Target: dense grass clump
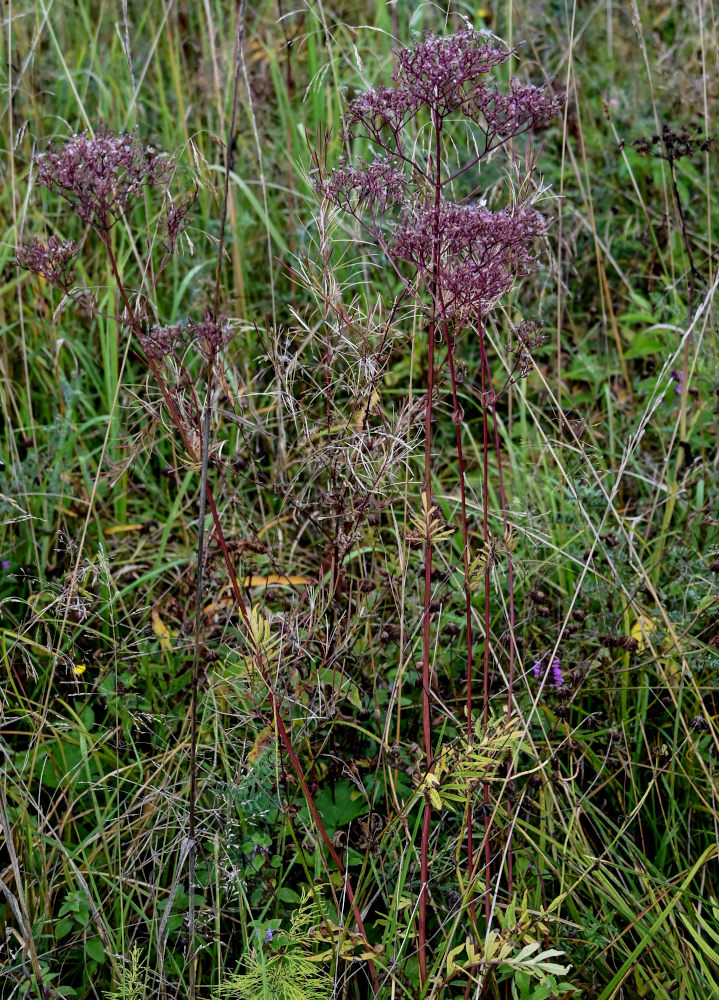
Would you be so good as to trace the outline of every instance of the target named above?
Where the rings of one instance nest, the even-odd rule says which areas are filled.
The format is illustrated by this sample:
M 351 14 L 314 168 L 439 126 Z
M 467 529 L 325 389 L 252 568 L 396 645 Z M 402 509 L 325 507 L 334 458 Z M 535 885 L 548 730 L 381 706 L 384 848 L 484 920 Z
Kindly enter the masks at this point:
M 2 323 L 0 814 L 0 996 L 51 998 L 507 998 L 522 1000 L 719 997 L 716 770 L 719 650 L 719 480 L 714 151 L 718 34 L 711 3 L 635 3 L 379 4 L 186 3 L 112 9 L 42 4 L 7 10 L 3 33 Z

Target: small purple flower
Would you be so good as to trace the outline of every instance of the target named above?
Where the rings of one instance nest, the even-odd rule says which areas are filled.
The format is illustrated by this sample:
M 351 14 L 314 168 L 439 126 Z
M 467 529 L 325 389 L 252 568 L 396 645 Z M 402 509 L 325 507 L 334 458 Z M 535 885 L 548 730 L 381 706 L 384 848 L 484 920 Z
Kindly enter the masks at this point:
M 675 394 L 680 395 L 682 394 L 685 375 L 684 370 L 672 370 L 670 374 L 672 381 L 675 385 Z
M 9 560 L 5 559 L 0 563 L 0 567 L 3 572 L 7 572 L 11 569 L 11 564 Z
M 274 937 L 274 932 L 272 928 L 269 928 L 264 936 L 263 941 L 266 943 L 272 942 Z
M 555 657 L 551 662 L 550 666 L 551 674 L 551 680 L 555 688 L 560 688 L 564 686 L 565 682 L 561 668 L 559 657 Z M 539 658 L 534 660 L 532 671 L 535 680 L 539 680 L 542 675 L 542 666 L 543 658 Z

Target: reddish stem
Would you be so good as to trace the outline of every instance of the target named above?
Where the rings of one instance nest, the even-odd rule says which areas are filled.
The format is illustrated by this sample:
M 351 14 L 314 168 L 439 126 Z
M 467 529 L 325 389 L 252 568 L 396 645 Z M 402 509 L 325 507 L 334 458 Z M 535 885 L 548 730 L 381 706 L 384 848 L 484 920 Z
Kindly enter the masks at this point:
M 483 533 L 486 555 L 486 565 L 484 577 L 484 630 L 483 689 L 483 728 L 487 732 L 489 717 L 489 682 L 490 586 L 491 560 L 488 521 L 488 456 L 489 452 L 487 392 L 492 390 L 487 361 L 482 320 L 480 315 L 478 331 L 482 358 L 481 377 L 483 421 Z M 491 884 L 490 809 L 489 783 L 485 781 L 483 791 L 485 838 L 485 914 L 488 930 L 491 914 Z

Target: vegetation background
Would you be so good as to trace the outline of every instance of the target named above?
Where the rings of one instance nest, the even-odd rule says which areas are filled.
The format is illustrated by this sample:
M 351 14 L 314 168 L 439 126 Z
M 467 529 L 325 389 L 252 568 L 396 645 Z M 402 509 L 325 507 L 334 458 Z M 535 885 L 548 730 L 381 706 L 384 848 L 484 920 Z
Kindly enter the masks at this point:
M 717 711 L 719 522 L 715 152 L 710 143 L 719 95 L 718 9 L 710 0 L 508 0 L 486 4 L 305 0 L 300 3 L 102 3 L 27 0 L 2 7 L 0 390 L 0 640 L 2 644 L 0 828 L 0 997 L 214 997 L 362 997 L 372 995 L 371 960 L 382 997 L 661 998 L 719 996 Z M 490 327 L 498 358 L 518 314 L 544 323 L 534 371 L 513 388 L 497 413 L 516 567 L 518 767 L 511 781 L 495 775 L 491 801 L 492 919 L 488 927 L 461 873 L 462 836 L 476 786 L 445 784 L 432 820 L 428 983 L 420 989 L 416 939 L 422 771 L 416 752 L 420 729 L 421 572 L 406 533 L 420 502 L 423 438 L 411 415 L 425 380 L 418 316 L 385 314 L 397 282 L 340 219 L 328 230 L 309 176 L 310 150 L 330 126 L 329 161 L 339 157 L 346 100 L 392 74 L 392 42 L 460 30 L 464 16 L 519 48 L 510 71 L 566 94 L 565 112 L 541 134 L 542 210 L 551 220 L 541 268 L 505 302 Z M 180 441 L 135 339 L 114 321 L 117 293 L 103 251 L 49 194 L 32 188 L 33 152 L 85 128 L 129 129 L 174 157 L 173 196 L 192 196 L 190 227 L 155 290 L 157 313 L 166 324 L 202 314 L 212 300 L 222 213 L 225 152 L 239 71 L 237 130 L 228 194 L 222 300 L 235 332 L 212 396 L 209 475 L 251 622 L 239 617 L 218 537 L 207 517 L 200 606 L 196 597 L 201 470 Z M 438 748 L 458 747 L 463 727 L 462 542 L 456 534 L 441 548 L 433 609 L 433 728 Z M 43 280 L 16 267 L 16 247 L 31 235 L 57 233 L 86 242 L 76 270 L 103 315 L 80 313 Z M 463 343 L 463 426 L 473 538 L 482 519 L 482 414 L 475 383 L 480 351 Z M 364 935 L 281 741 L 253 656 L 259 650 L 273 670 L 274 690 L 309 793 L 357 896 Z M 490 696 L 498 717 L 506 700 L 507 580 L 502 553 L 493 555 Z M 446 399 L 437 420 L 433 477 L 444 520 L 458 523 L 455 431 Z M 149 199 L 112 237 L 130 284 L 160 209 Z M 197 355 L 173 384 L 180 401 L 203 382 Z M 189 812 L 197 773 L 196 872 L 188 883 Z M 198 652 L 196 748 L 192 738 L 192 677 Z M 374 489 L 377 448 L 386 463 L 382 490 Z M 515 871 L 511 899 L 505 878 L 510 837 Z M 555 657 L 561 662 L 561 687 L 544 674 Z M 490 491 L 490 518 L 501 524 L 501 501 Z M 341 574 L 330 588 L 329 567 L 341 549 Z M 334 335 L 331 372 L 326 364 L 326 329 Z M 489 741 L 487 775 L 502 754 Z M 244 12 L 241 58 L 233 44 Z

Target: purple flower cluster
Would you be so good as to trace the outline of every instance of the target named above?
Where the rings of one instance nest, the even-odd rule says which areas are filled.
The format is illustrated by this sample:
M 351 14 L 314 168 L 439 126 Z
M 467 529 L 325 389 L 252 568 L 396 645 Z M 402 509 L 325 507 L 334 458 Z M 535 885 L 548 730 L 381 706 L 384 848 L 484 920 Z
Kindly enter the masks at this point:
M 369 164 L 363 161 L 356 165 L 349 165 L 343 157 L 338 166 L 328 178 L 324 191 L 325 196 L 334 204 L 352 214 L 360 206 L 376 218 L 395 206 L 403 203 L 407 190 L 407 178 L 405 174 L 390 157 L 379 157 Z
M 397 68 L 393 76 L 394 86 L 366 91 L 351 103 L 348 115 L 349 137 L 366 139 L 382 151 L 371 161 L 349 164 L 343 159 L 335 170 L 326 174 L 317 157 L 319 191 L 325 198 L 358 220 L 370 237 L 377 241 L 393 262 L 410 264 L 443 316 L 460 326 L 485 313 L 510 289 L 515 279 L 532 271 L 536 261 L 534 246 L 547 230 L 543 217 L 522 197 L 512 206 L 495 212 L 476 200 L 458 203 L 446 199 L 447 184 L 472 168 L 509 138 L 546 123 L 558 114 L 564 101 L 547 90 L 515 81 L 502 91 L 486 75 L 507 61 L 514 50 L 491 43 L 469 26 L 446 39 L 429 36 L 411 47 L 396 50 Z M 429 117 L 438 145 L 446 128 L 449 148 L 455 116 L 463 115 L 478 127 L 475 157 L 452 172 L 445 167 L 446 177 L 440 178 L 436 152 L 426 163 L 404 136 L 405 130 L 420 112 Z M 434 198 L 428 198 L 428 187 L 434 189 Z
M 38 171 L 37 182 L 65 199 L 84 221 L 100 231 L 105 231 L 126 214 L 141 196 L 144 188 L 166 186 L 173 163 L 168 158 L 141 144 L 135 133 L 110 134 L 101 126 L 93 136 L 87 131 L 72 136 L 58 151 L 52 146 L 37 158 Z
M 18 265 L 23 268 L 39 274 L 52 285 L 67 290 L 73 282 L 74 273 L 71 265 L 80 248 L 79 243 L 72 241 L 63 241 L 56 235 L 52 235 L 45 244 L 36 237 L 29 244 L 23 244 L 18 247 L 16 257 Z
M 227 346 L 232 336 L 232 328 L 226 320 L 216 321 L 207 313 L 205 319 L 198 323 L 194 322 L 165 325 L 155 324 L 149 331 L 140 336 L 141 343 L 147 357 L 156 362 L 162 362 L 172 356 L 176 357 L 190 344 L 197 343 L 204 355 L 210 358 L 214 357 Z
M 559 658 L 555 657 L 550 664 L 550 668 L 552 675 L 552 682 L 557 689 L 563 687 L 565 682 L 561 668 L 561 662 Z M 541 678 L 542 670 L 542 659 L 535 659 L 533 666 L 533 675 L 536 681 Z
M 545 125 L 561 111 L 564 100 L 547 89 L 512 80 L 506 93 L 486 81 L 487 74 L 494 68 L 507 62 L 516 50 L 487 42 L 481 34 L 468 26 L 456 34 L 443 38 L 429 36 L 413 47 L 395 50 L 398 66 L 393 76 L 394 86 L 367 90 L 349 105 L 348 127 L 351 138 L 366 138 L 386 148 L 385 131 L 391 133 L 396 149 L 401 149 L 401 133 L 406 124 L 424 107 L 430 110 L 436 124 L 459 112 L 480 126 L 488 140 L 514 135 Z
M 491 69 L 504 63 L 510 58 L 514 50 L 493 45 L 485 41 L 482 35 L 468 26 L 456 34 L 442 39 L 430 35 L 412 48 L 401 49 L 397 53 L 398 68 L 393 77 L 398 89 L 406 94 L 417 110 L 423 105 L 432 108 L 440 120 L 460 110 L 469 117 L 476 100 L 480 81 Z
M 437 212 L 433 207 L 422 207 L 406 214 L 395 230 L 391 246 L 396 258 L 412 263 L 426 285 L 433 283 L 443 312 L 464 320 L 480 312 L 485 313 L 511 286 L 516 278 L 530 272 L 535 259 L 531 250 L 532 244 L 546 232 L 546 223 L 540 213 L 526 206 L 493 211 L 476 203 L 462 204 L 442 202 Z

